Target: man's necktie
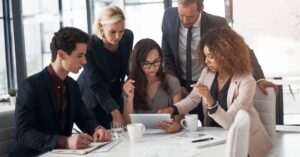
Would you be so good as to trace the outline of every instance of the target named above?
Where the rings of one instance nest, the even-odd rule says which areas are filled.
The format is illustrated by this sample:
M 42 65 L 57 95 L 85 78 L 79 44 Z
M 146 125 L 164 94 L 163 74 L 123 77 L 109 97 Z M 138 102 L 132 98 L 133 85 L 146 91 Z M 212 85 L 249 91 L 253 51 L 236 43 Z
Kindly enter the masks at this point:
M 192 27 L 188 29 L 187 37 L 186 50 L 186 85 L 191 85 L 192 83 L 192 62 L 191 49 L 192 33 Z

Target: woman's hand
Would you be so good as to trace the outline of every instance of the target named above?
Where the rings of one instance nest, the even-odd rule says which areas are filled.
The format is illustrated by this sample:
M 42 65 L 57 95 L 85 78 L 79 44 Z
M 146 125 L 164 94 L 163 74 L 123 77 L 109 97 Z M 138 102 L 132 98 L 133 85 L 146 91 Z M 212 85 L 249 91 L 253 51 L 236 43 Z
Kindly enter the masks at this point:
M 172 122 L 162 121 L 160 121 L 157 125 L 158 128 L 163 130 L 167 133 L 172 133 L 179 132 L 182 128 L 181 124 L 178 122 L 176 122 L 172 120 Z
M 210 107 L 214 104 L 214 100 L 211 95 L 210 92 L 209 88 L 205 85 L 200 83 L 195 84 L 191 85 L 191 87 L 196 87 L 198 90 L 198 95 L 203 98 L 204 102 L 206 102 L 208 106 L 209 107 Z
M 117 122 L 121 124 L 124 124 L 124 121 L 122 115 L 118 109 L 116 109 L 112 111 L 111 114 L 113 118 L 113 121 Z
M 175 110 L 171 107 L 166 108 L 162 109 L 161 109 L 156 112 L 160 114 L 164 113 L 171 114 L 172 115 L 174 111 Z
M 126 97 L 132 100 L 134 96 L 134 90 L 135 86 L 134 85 L 135 81 L 131 79 L 130 79 L 126 81 L 123 86 L 123 89 L 126 95 Z

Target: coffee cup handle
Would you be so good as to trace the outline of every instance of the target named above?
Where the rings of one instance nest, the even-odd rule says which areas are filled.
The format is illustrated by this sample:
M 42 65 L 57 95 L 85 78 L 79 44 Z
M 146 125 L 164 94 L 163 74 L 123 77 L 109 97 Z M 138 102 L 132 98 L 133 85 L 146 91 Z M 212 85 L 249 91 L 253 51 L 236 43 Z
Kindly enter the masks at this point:
M 143 124 L 139 125 L 141 126 L 141 130 L 143 134 L 144 133 L 146 129 L 144 125 Z
M 185 119 L 182 119 L 181 122 L 181 126 L 186 129 L 188 127 L 184 125 L 187 123 L 185 123 Z

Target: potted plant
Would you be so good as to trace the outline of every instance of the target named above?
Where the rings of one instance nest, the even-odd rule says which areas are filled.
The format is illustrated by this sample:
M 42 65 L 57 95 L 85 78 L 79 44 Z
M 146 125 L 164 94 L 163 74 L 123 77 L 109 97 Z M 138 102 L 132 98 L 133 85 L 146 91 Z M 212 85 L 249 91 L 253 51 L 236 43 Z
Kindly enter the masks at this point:
M 15 105 L 16 101 L 16 99 L 17 89 L 11 88 L 9 90 L 8 88 L 8 93 L 10 97 L 10 103 L 11 105 Z

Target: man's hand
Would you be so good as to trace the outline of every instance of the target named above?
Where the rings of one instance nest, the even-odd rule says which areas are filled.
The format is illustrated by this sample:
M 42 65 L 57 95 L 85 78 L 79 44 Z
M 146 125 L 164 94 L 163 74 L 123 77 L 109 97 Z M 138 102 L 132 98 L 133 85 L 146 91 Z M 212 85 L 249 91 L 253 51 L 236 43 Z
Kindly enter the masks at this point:
M 93 137 L 93 141 L 96 142 L 101 142 L 110 141 L 111 139 L 111 133 L 105 129 L 103 128 L 97 128 L 94 133 Z
M 260 90 L 261 90 L 264 95 L 268 95 L 267 91 L 266 90 L 267 87 L 272 87 L 274 90 L 277 96 L 278 94 L 278 90 L 279 92 L 278 86 L 271 82 L 266 80 L 261 80 L 257 82 L 257 85 Z
M 91 136 L 85 133 L 80 133 L 82 134 L 75 134 L 67 138 L 66 148 L 69 149 L 83 149 L 88 147 L 93 139 Z
M 172 107 L 168 107 L 168 108 L 161 109 L 156 112 L 158 113 L 164 113 L 173 114 L 174 110 Z

